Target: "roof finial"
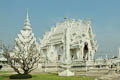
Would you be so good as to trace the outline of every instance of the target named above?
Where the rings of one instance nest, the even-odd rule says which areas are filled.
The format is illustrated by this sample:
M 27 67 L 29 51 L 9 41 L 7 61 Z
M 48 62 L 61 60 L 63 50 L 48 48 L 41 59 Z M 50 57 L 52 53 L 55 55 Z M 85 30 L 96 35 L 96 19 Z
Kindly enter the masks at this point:
M 24 28 L 27 29 L 31 29 L 30 24 L 28 12 L 28 7 L 27 9 L 26 20 L 25 19 Z
M 91 20 L 89 16 L 87 23 L 86 21 L 86 24 L 91 25 Z
M 65 15 L 64 17 L 64 21 L 66 21 L 68 19 Z
M 27 9 L 27 12 L 26 19 L 29 19 L 28 11 L 28 7 Z

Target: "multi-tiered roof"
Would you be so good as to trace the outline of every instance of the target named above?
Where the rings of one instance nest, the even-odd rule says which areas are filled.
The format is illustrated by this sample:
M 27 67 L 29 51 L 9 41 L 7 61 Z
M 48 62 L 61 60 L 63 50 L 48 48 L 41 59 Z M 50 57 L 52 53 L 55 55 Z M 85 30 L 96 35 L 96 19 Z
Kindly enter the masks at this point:
M 90 40 L 93 47 L 96 46 L 96 45 L 93 39 L 94 39 L 95 36 L 92 32 L 91 25 L 91 21 L 89 20 L 85 23 L 81 22 L 83 21 L 79 19 L 77 21 L 74 19 L 65 19 L 64 22 L 60 22 L 56 23 L 56 26 L 51 28 L 50 32 L 46 32 L 42 40 L 41 41 L 42 46 L 44 47 L 48 45 L 55 44 L 57 44 L 64 43 L 65 29 L 69 27 L 70 27 L 70 37 L 71 45 L 79 44 L 80 42 L 80 45 L 83 41 L 83 43 L 87 40 L 89 39 Z

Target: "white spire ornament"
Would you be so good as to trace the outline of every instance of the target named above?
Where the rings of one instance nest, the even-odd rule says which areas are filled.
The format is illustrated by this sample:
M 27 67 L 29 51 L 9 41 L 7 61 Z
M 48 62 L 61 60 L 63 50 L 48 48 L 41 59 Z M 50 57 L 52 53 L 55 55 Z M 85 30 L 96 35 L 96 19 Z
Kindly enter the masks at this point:
M 33 70 L 37 67 L 40 57 L 40 53 L 39 55 L 40 51 L 38 50 L 38 46 L 37 44 L 35 36 L 34 38 L 34 33 L 32 33 L 32 28 L 31 28 L 28 14 L 28 10 L 27 9 L 27 14 L 26 19 L 24 24 L 24 28 L 20 31 L 20 35 L 19 33 L 18 36 L 15 40 L 15 49 L 13 51 L 15 55 L 16 59 L 17 57 L 18 59 L 20 61 L 15 63 L 19 64 L 20 68 L 24 71 L 24 74 L 31 72 L 31 70 Z
M 30 25 L 30 23 L 29 23 L 30 21 L 29 21 L 28 10 L 27 10 L 27 16 L 26 16 L 26 19 L 24 24 L 24 28 L 20 31 L 20 34 L 18 34 L 18 38 L 16 38 L 16 43 L 17 45 L 15 46 L 15 48 L 19 47 L 18 48 L 21 47 L 20 51 L 21 49 L 24 50 L 24 52 L 26 52 L 26 54 L 23 55 L 26 55 L 28 54 L 27 51 L 28 50 L 32 44 L 35 44 L 36 45 L 36 38 L 34 37 L 34 33 L 32 33 L 32 29 Z M 18 46 L 20 46 L 18 47 Z
M 26 19 L 24 25 L 24 29 L 32 29 L 30 26 L 29 15 L 28 14 L 28 10 L 27 8 L 27 12 Z

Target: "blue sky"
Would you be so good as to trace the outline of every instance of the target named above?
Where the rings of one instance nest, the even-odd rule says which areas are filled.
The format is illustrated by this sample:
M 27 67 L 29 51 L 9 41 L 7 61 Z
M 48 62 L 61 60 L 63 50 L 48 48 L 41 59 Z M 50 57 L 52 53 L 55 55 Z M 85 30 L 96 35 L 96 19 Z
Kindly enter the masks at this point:
M 120 11 L 120 0 L 0 0 L 0 40 L 2 40 L 7 43 L 9 43 L 9 42 L 13 44 L 13 42 L 15 38 L 22 28 L 23 28 L 26 14 L 26 9 L 29 8 L 29 12 L 31 24 L 32 27 L 36 37 L 40 37 L 53 26 L 54 26 L 56 22 L 61 21 L 63 21 L 64 16 L 68 16 L 69 18 L 73 18 L 77 19 L 79 18 L 85 21 L 90 17 L 92 21 L 92 27 L 93 31 L 96 35 L 96 38 L 95 38 L 98 42 L 99 47 L 98 50 L 97 54 L 99 55 L 104 54 L 113 55 L 117 55 L 118 46 L 119 48 L 120 46 Z M 102 52 L 104 53 L 99 53 Z

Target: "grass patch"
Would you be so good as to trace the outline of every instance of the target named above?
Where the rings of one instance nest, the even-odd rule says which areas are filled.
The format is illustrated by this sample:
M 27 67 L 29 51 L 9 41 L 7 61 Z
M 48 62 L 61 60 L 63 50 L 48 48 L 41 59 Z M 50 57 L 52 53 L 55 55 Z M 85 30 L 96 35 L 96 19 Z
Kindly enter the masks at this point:
M 57 74 L 43 73 L 35 73 L 37 74 L 32 74 L 32 78 L 28 79 L 11 79 L 9 78 L 10 74 L 6 74 L 0 75 L 0 80 L 95 80 L 95 78 L 94 77 L 80 76 L 64 77 L 58 76 Z
M 9 77 L 9 75 L 0 75 L 0 80 L 10 80 Z
M 29 80 L 34 80 L 35 77 L 35 80 L 92 80 L 96 79 L 92 77 L 80 76 L 75 76 L 67 77 L 59 76 L 56 74 L 48 74 L 46 73 L 42 74 L 33 74 L 33 78 Z
M 15 72 L 13 71 L 0 71 L 0 74 L 9 73 Z

